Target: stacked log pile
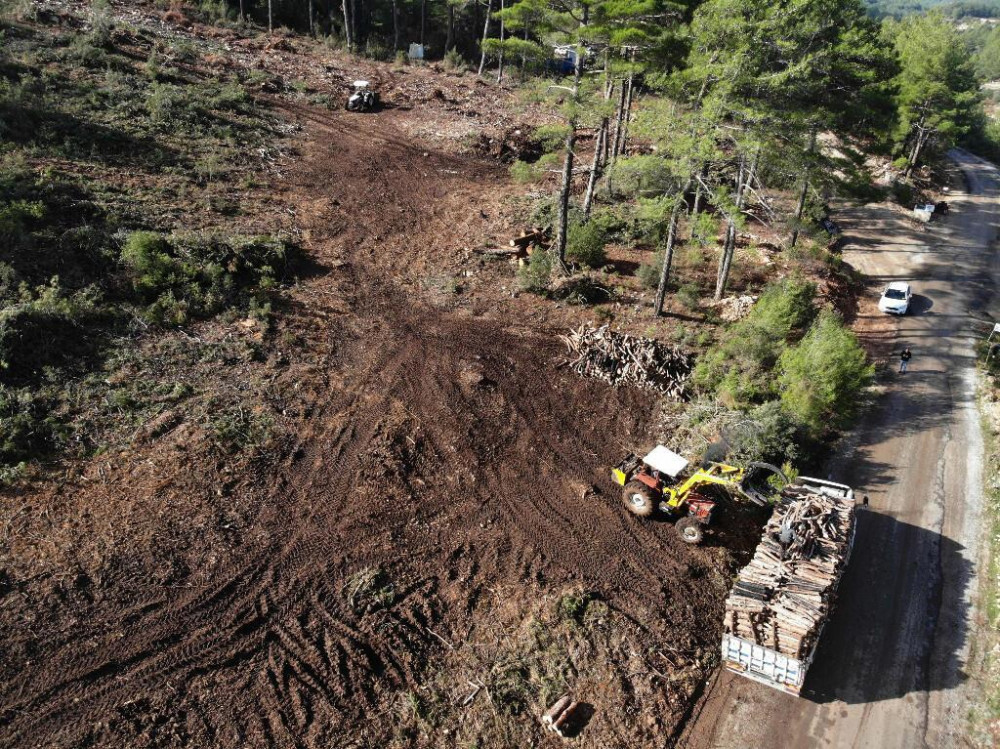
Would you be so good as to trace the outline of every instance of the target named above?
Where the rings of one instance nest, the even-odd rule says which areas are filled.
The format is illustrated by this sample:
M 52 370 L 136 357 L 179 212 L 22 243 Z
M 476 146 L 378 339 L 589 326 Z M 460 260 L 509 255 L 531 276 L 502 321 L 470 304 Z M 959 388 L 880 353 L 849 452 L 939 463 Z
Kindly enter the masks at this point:
M 524 229 L 523 233 L 509 240 L 509 247 L 485 247 L 474 250 L 477 254 L 493 256 L 500 256 L 523 261 L 537 251 L 547 251 L 551 244 L 551 233 L 548 228 L 540 227 L 529 227 Z
M 782 494 L 751 562 L 741 571 L 725 605 L 724 629 L 729 633 L 800 660 L 811 653 L 831 606 L 834 593 L 849 554 L 855 509 L 853 499 L 836 498 L 812 492 L 802 487 L 789 487 Z
M 585 325 L 561 337 L 568 350 L 566 362 L 571 369 L 582 376 L 598 378 L 615 386 L 630 385 L 654 389 L 675 400 L 684 401 L 688 399 L 687 384 L 692 368 L 692 357 L 678 348 L 661 343 L 653 339 L 637 337 L 611 331 L 607 325 L 596 328 Z

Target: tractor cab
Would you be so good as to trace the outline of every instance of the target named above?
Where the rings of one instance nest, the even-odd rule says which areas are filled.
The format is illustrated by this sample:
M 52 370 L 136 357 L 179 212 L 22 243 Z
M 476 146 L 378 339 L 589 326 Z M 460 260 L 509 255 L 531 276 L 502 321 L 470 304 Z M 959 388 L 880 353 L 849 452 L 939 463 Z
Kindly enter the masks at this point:
M 630 482 L 639 482 L 655 492 L 658 497 L 663 495 L 669 486 L 676 484 L 680 476 L 690 463 L 686 459 L 661 445 L 656 447 L 641 459 L 633 453 L 628 454 L 612 471 L 614 481 L 623 486 Z M 662 510 L 669 511 L 669 507 Z

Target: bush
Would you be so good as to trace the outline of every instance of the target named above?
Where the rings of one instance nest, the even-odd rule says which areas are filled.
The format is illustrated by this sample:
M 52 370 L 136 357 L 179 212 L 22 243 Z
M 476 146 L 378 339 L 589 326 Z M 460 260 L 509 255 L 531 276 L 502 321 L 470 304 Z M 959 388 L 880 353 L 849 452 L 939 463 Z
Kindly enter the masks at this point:
M 815 314 L 813 303 L 816 289 L 813 283 L 787 279 L 767 288 L 746 318 L 727 329 L 719 344 L 700 361 L 695 369 L 694 380 L 698 386 L 715 393 L 730 407 L 741 408 L 762 403 L 777 396 L 774 370 L 789 341 L 801 335 Z
M 706 213 L 699 213 L 694 219 L 691 230 L 691 238 L 693 243 L 700 247 L 706 247 L 716 242 L 718 231 L 718 219 L 713 215 Z
M 218 445 L 227 452 L 234 453 L 247 448 L 253 448 L 261 446 L 269 439 L 273 425 L 273 419 L 268 413 L 260 413 L 238 405 L 213 413 L 208 424 Z
M 527 263 L 519 268 L 518 275 L 519 284 L 523 290 L 538 294 L 546 294 L 549 288 L 552 268 L 552 261 L 548 251 L 534 251 L 530 257 Z
M 603 229 L 593 222 L 577 223 L 569 225 L 565 257 L 569 260 L 591 268 L 598 268 L 604 265 L 607 261 L 605 250 L 606 235 Z
M 443 60 L 443 65 L 446 71 L 461 72 L 465 70 L 466 64 L 464 59 L 459 51 L 453 48 L 453 49 L 446 51 Z
M 658 288 L 664 260 L 664 251 L 656 251 L 649 261 L 641 263 L 636 272 L 636 276 L 639 280 L 643 287 L 651 289 Z
M 532 139 L 541 147 L 544 152 L 551 152 L 563 149 L 569 130 L 568 126 L 561 124 L 548 124 L 536 127 L 532 134 Z
M 49 452 L 62 437 L 62 431 L 57 422 L 50 414 L 48 405 L 28 388 L 14 389 L 0 385 L 0 465 L 13 466 L 37 459 Z M 9 472 L 0 470 L 0 474 Z
M 517 184 L 526 184 L 540 180 L 544 175 L 544 170 L 536 163 L 530 163 L 516 159 L 511 165 L 510 170 L 511 177 Z
M 266 309 L 265 294 L 275 286 L 285 266 L 290 248 L 284 241 L 266 237 L 226 237 L 198 235 L 164 235 L 140 230 L 129 235 L 120 255 L 138 300 L 146 306 L 143 315 L 151 323 L 180 325 L 194 319 L 210 317 L 230 308 L 244 312 L 254 309 Z
M 907 208 L 912 208 L 915 204 L 917 197 L 917 192 L 912 184 L 899 180 L 892 183 L 891 189 L 894 200 L 900 205 Z
M 0 202 L 0 239 L 6 246 L 19 245 L 26 241 L 28 232 L 31 226 L 44 218 L 46 211 L 43 203 L 18 200 Z
M 612 240 L 624 243 L 629 242 L 647 235 L 646 227 L 642 226 L 640 218 L 632 205 L 627 203 L 617 203 L 619 204 L 606 205 L 595 207 L 591 215 L 590 222 L 601 229 L 604 233 L 606 242 Z
M 206 23 L 215 24 L 236 19 L 238 14 L 237 8 L 230 8 L 227 4 L 225 0 L 201 0 L 198 4 L 198 12 L 202 16 Z
M 97 291 L 89 289 L 71 294 L 61 287 L 58 278 L 53 278 L 49 284 L 33 290 L 22 286 L 17 301 L 0 309 L 0 368 L 13 378 L 26 378 L 37 374 L 45 367 L 70 365 L 89 353 L 92 340 L 92 323 L 100 314 Z
M 824 310 L 798 345 L 785 351 L 781 357 L 779 381 L 782 403 L 788 411 L 807 425 L 814 434 L 822 434 L 830 429 L 846 425 L 854 415 L 859 405 L 859 394 L 870 384 L 875 368 L 868 364 L 866 355 L 855 336 L 834 313 Z
M 775 400 L 764 403 L 752 409 L 724 430 L 725 439 L 729 449 L 728 457 L 738 463 L 761 461 L 779 465 L 797 461 L 802 453 L 800 446 L 808 443 L 808 434 L 804 424 Z
M 677 292 L 677 298 L 686 308 L 693 311 L 699 309 L 700 297 L 700 290 L 697 284 L 689 283 L 681 286 Z

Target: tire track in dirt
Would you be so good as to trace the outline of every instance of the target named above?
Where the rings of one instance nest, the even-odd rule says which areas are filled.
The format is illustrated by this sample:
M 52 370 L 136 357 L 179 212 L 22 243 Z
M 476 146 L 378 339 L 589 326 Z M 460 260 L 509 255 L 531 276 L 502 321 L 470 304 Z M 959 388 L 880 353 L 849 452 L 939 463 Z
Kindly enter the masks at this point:
M 306 219 L 318 261 L 338 265 L 303 284 L 303 305 L 328 304 L 337 317 L 335 342 L 322 320 L 305 331 L 318 350 L 335 349 L 322 381 L 307 385 L 319 400 L 256 522 L 269 540 L 246 545 L 207 590 L 158 594 L 163 604 L 151 610 L 135 603 L 105 611 L 108 633 L 93 644 L 49 651 L 22 694 L 3 693 L 0 744 L 98 744 L 109 738 L 93 729 L 95 722 L 117 720 L 122 705 L 137 695 L 171 695 L 149 711 L 191 712 L 221 744 L 324 745 L 345 721 L 359 721 L 386 693 L 415 683 L 437 643 L 425 631 L 442 620 L 445 632 L 461 632 L 483 586 L 525 582 L 539 575 L 578 580 L 638 622 L 669 609 L 677 627 L 687 627 L 689 615 L 666 598 L 664 587 L 699 553 L 682 546 L 669 527 L 640 523 L 624 515 L 605 470 L 649 418 L 653 401 L 648 395 L 575 379 L 553 366 L 558 350 L 551 337 L 524 330 L 519 321 L 492 321 L 436 309 L 390 281 L 393 265 L 411 246 L 429 243 L 447 219 L 432 207 L 454 185 L 498 179 L 489 165 L 414 148 L 376 118 L 360 133 L 340 117 L 293 106 L 315 133 L 295 189 L 327 198 Z M 351 573 L 384 565 L 398 574 L 392 608 L 353 611 L 343 592 Z M 468 602 L 445 610 L 436 597 L 439 585 L 459 579 Z M 204 694 L 231 695 L 232 704 L 212 714 L 197 703 Z M 373 236 L 379 236 L 380 253 L 365 254 Z M 678 582 L 677 599 L 696 589 Z M 129 625 L 115 631 L 126 609 Z

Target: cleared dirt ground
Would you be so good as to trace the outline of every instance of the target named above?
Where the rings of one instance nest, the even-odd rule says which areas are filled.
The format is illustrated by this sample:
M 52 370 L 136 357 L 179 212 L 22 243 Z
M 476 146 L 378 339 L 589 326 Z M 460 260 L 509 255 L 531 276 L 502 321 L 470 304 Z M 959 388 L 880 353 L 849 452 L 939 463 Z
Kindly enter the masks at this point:
M 128 461 L 101 457 L 57 483 L 16 497 L 26 511 L 5 523 L 6 574 L 0 605 L 0 743 L 6 746 L 521 746 L 560 743 L 541 732 L 537 715 L 566 686 L 594 710 L 576 745 L 609 747 L 669 744 L 715 658 L 721 602 L 740 551 L 754 545 L 746 523 L 739 537 L 725 526 L 707 547 L 685 547 L 668 524 L 642 523 L 623 512 L 607 470 L 626 450 L 644 446 L 656 411 L 651 396 L 579 379 L 558 366 L 557 332 L 531 313 L 535 301 L 511 298 L 512 273 L 488 272 L 462 247 L 512 219 L 500 214 L 507 179 L 493 161 L 414 142 L 408 109 L 361 117 L 302 104 L 281 106 L 304 128 L 275 199 L 293 214 L 312 264 L 292 293 L 279 333 L 299 344 L 271 381 L 271 398 L 295 425 L 296 437 L 265 462 L 244 464 L 221 485 L 180 428 L 137 450 Z M 126 558 L 100 581 L 89 576 L 86 554 L 127 548 L 136 527 L 159 539 L 142 559 Z M 442 278 L 486 290 L 461 304 L 435 284 L 437 268 L 470 271 Z M 54 564 L 68 536 L 79 539 L 75 560 Z

